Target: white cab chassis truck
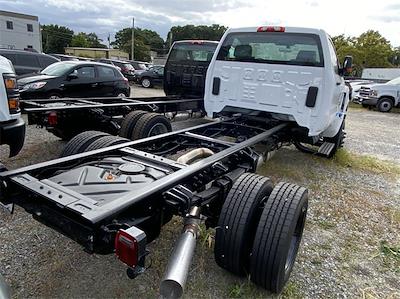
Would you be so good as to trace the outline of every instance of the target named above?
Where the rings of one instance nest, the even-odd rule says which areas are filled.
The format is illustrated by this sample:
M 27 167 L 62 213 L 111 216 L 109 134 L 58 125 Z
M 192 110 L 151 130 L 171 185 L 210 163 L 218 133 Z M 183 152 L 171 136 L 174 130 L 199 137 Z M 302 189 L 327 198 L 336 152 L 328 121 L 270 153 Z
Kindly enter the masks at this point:
M 349 91 L 344 83 L 333 46 L 327 34 L 321 30 L 277 27 L 261 27 L 230 30 L 225 34 L 214 55 L 206 78 L 205 107 L 209 116 L 222 117 L 200 125 L 162 134 L 144 134 L 149 128 L 166 126 L 164 116 L 144 111 L 133 111 L 125 128 L 137 130 L 134 135 L 150 137 L 131 141 L 102 132 L 86 131 L 72 138 L 65 147 L 62 158 L 10 171 L 0 172 L 0 204 L 11 212 L 14 204 L 21 206 L 37 220 L 56 229 L 82 245 L 89 252 L 107 254 L 114 253 L 128 268 L 128 277 L 134 278 L 146 271 L 146 260 L 150 254 L 147 245 L 162 233 L 161 227 L 176 216 L 183 218 L 183 231 L 174 247 L 160 285 L 161 298 L 180 298 L 183 294 L 188 274 L 198 268 L 190 269 L 202 221 L 208 227 L 215 228 L 214 258 L 217 265 L 236 275 L 246 277 L 259 286 L 276 293 L 281 292 L 290 276 L 301 241 L 308 207 L 308 190 L 298 185 L 281 182 L 274 186 L 271 180 L 255 173 L 267 154 L 288 142 L 294 142 L 300 150 L 314 152 L 303 143 L 320 146 L 316 153 L 330 157 L 341 144 Z M 347 69 L 351 66 L 351 58 L 346 58 L 345 65 Z
M 19 90 L 18 90 L 15 72 L 12 64 L 9 60 L 2 56 L 0 56 L 0 145 L 7 144 L 10 148 L 10 156 L 14 156 L 19 153 L 23 145 L 25 137 L 25 124 L 21 116 L 21 112 L 19 106 Z
M 354 99 L 355 102 L 360 104 L 364 107 L 376 107 L 379 111 L 384 112 L 390 112 L 393 107 L 400 107 L 400 77 L 399 77 L 382 84 L 372 84 L 364 86 L 361 86 L 358 97 Z
M 349 89 L 346 85 L 343 78 L 344 73 L 350 70 L 352 61 L 351 57 L 346 57 L 343 69 L 339 64 L 333 43 L 328 34 L 324 30 L 292 27 L 253 27 L 249 28 L 229 29 L 223 37 L 212 59 L 207 75 L 205 93 L 205 109 L 210 117 L 235 113 L 247 114 L 265 118 L 293 122 L 291 139 L 299 149 L 308 152 L 313 152 L 302 143 L 320 146 L 317 153 L 331 157 L 341 145 L 345 136 L 344 125 L 349 99 Z

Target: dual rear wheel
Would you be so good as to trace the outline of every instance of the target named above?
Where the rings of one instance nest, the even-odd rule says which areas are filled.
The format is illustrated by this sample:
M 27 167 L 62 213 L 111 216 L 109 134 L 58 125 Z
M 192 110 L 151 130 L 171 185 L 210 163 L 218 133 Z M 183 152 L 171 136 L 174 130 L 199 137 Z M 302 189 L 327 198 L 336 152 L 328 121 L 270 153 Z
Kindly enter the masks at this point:
M 144 138 L 154 136 L 172 131 L 171 122 L 163 115 L 155 113 L 150 113 L 143 111 L 134 111 L 127 114 L 121 124 L 120 136 L 131 140 L 135 140 Z
M 133 111 L 126 116 L 122 122 L 121 125 L 119 136 L 114 136 L 104 132 L 96 131 L 86 131 L 75 136 L 67 143 L 61 155 L 63 157 L 85 152 L 115 145 L 134 140 L 145 138 L 169 132 L 172 130 L 170 122 L 164 115 L 142 111 Z
M 214 253 L 216 262 L 219 266 L 236 275 L 249 275 L 251 280 L 256 284 L 272 292 L 277 293 L 281 292 L 291 273 L 301 240 L 308 206 L 308 194 L 306 189 L 293 184 L 280 183 L 274 187 L 269 179 L 258 175 L 246 173 L 240 176 L 231 189 L 223 205 L 216 232 Z

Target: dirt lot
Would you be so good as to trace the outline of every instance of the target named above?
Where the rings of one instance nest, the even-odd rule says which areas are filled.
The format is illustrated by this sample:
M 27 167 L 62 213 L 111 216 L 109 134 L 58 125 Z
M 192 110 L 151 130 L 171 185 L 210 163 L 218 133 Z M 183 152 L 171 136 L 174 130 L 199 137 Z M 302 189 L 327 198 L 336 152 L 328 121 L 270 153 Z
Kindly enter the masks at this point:
M 345 150 L 340 153 L 337 159 L 330 161 L 297 152 L 292 148 L 281 149 L 259 172 L 270 177 L 276 182 L 283 180 L 296 183 L 308 187 L 310 191 L 310 203 L 308 219 L 300 252 L 289 283 L 281 296 L 287 298 L 335 298 L 339 297 L 386 298 L 400 298 L 399 286 L 400 268 L 400 113 L 387 114 L 355 108 L 349 110 L 347 125 L 348 137 L 345 144 Z M 159 282 L 165 268 L 169 254 L 180 230 L 179 220 L 175 219 L 164 228 L 161 237 L 150 245 L 149 269 L 145 274 L 132 281 L 125 276 L 125 267 L 113 256 L 87 255 L 80 246 L 35 221 L 20 209 L 12 217 L 0 212 L 0 271 L 10 284 L 15 298 L 39 297 L 50 298 L 152 298 L 157 297 Z M 233 276 L 216 266 L 209 243 L 213 234 L 211 230 L 202 232 L 186 290 L 186 298 L 258 298 L 275 297 L 249 283 L 247 279 Z M 57 157 L 64 143 L 42 129 L 29 127 L 25 148 L 19 156 L 11 159 L 6 158 L 7 150 L 1 148 L 1 159 L 10 169 Z M 133 95 L 160 95 L 162 91 L 136 88 Z M 180 128 L 191 123 L 179 123 Z

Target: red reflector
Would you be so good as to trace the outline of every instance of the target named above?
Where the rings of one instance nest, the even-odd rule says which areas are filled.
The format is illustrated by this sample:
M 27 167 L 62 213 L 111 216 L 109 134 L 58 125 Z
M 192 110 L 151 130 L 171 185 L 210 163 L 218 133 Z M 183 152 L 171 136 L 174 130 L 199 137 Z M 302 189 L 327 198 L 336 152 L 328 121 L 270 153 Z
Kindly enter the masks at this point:
M 257 29 L 257 32 L 285 32 L 285 27 L 277 26 L 262 26 Z
M 58 121 L 57 113 L 55 112 L 50 112 L 48 115 L 47 119 L 48 123 L 50 126 L 54 126 L 57 125 Z
M 138 262 L 138 244 L 136 239 L 124 230 L 119 230 L 116 235 L 115 240 L 115 252 L 118 258 L 124 263 L 130 267 L 134 268 Z

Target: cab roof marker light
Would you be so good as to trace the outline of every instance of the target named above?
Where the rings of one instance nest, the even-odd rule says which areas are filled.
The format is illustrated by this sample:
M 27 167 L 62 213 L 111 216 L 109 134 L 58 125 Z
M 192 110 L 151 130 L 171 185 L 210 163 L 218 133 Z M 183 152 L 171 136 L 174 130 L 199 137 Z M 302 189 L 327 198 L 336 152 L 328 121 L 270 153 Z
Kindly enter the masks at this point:
M 285 32 L 285 27 L 279 26 L 260 26 L 262 27 L 258 27 L 257 32 Z

